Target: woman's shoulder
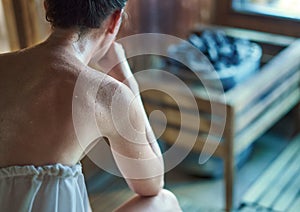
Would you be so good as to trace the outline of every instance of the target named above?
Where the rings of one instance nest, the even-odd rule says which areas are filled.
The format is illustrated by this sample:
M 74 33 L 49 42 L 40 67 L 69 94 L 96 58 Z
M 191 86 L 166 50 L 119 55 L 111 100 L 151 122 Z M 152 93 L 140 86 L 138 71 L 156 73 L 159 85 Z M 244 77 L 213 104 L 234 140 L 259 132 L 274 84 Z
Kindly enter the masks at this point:
M 0 64 L 1 66 L 12 62 L 13 61 L 15 62 L 16 61 L 16 57 L 20 54 L 20 50 L 16 51 L 1 53 L 0 56 Z
M 94 69 L 90 67 L 86 67 L 85 71 L 81 71 L 77 77 L 74 88 L 74 97 L 75 97 L 93 105 L 95 104 L 97 110 L 102 110 L 99 112 L 109 112 L 112 102 L 114 98 L 124 98 L 124 96 L 127 96 L 130 91 L 128 87 L 122 83 L 103 72 Z

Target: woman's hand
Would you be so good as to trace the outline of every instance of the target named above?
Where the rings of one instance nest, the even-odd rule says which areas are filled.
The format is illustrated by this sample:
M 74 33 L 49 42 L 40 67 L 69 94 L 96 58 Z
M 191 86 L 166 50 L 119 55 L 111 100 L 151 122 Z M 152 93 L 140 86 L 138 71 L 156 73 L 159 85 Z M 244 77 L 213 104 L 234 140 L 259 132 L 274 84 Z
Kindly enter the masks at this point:
M 124 49 L 122 45 L 116 42 L 113 42 L 106 54 L 101 58 L 100 59 L 96 58 L 98 56 L 93 57 L 89 64 L 91 67 L 108 75 L 128 86 L 133 92 L 135 94 L 139 94 L 138 85 L 132 73 L 126 57 Z

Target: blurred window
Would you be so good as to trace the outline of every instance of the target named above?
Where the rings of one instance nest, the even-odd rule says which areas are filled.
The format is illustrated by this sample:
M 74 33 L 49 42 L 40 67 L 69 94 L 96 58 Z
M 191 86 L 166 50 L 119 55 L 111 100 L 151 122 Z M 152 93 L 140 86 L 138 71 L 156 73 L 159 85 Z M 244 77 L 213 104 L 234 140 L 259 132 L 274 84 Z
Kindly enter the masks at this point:
M 295 20 L 300 21 L 300 0 L 232 0 L 232 5 L 233 9 L 239 12 L 245 13 L 256 14 L 272 16 L 283 18 L 286 18 Z

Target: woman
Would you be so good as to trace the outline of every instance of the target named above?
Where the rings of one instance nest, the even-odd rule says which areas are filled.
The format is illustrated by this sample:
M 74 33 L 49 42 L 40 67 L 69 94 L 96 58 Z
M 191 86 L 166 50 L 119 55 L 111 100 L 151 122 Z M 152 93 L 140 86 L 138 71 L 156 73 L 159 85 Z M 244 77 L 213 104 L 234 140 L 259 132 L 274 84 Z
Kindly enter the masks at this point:
M 126 62 L 117 66 L 107 74 L 105 68 L 100 72 L 88 66 L 99 62 L 102 67 L 107 67 L 115 61 L 123 60 L 125 55 L 121 45 L 114 42 L 117 33 L 121 22 L 122 12 L 127 0 L 45 0 L 47 19 L 52 25 L 53 31 L 48 39 L 37 46 L 16 52 L 0 55 L 0 94 L 2 98 L 0 107 L 0 211 L 90 211 L 90 207 L 79 161 L 93 141 L 101 139 L 91 136 L 97 134 L 89 124 L 91 120 L 83 120 L 81 127 L 86 134 L 80 141 L 76 135 L 73 123 L 72 112 L 73 93 L 79 76 L 83 76 L 91 83 L 101 79 L 100 85 L 96 100 L 87 95 L 78 99 L 76 104 L 80 109 L 82 115 L 96 108 L 96 121 L 104 139 L 108 141 L 117 165 L 130 187 L 137 195 L 118 209 L 120 211 L 180 211 L 176 197 L 171 193 L 163 189 L 163 164 L 157 142 L 153 143 L 153 135 L 140 101 L 132 101 L 138 91 L 136 81 L 132 78 L 127 82 L 122 82 L 127 78 L 133 76 Z M 113 97 L 117 99 L 122 106 L 118 114 L 122 120 L 123 115 L 130 118 L 123 120 L 121 128 L 136 140 L 133 142 L 121 133 L 114 123 L 113 114 L 111 110 Z M 127 161 L 138 161 L 136 167 Z M 132 173 L 132 165 L 136 174 Z M 94 86 L 87 84 L 82 87 Z M 93 57 L 97 51 L 97 58 Z

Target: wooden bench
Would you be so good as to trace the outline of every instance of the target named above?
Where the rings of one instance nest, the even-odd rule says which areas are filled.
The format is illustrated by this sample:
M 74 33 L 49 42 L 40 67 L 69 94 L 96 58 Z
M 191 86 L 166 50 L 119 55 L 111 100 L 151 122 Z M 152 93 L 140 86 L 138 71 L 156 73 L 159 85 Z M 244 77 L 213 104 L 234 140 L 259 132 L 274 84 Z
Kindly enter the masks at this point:
M 219 132 L 225 126 L 223 135 L 218 139 L 223 140 L 214 152 L 214 156 L 221 157 L 224 161 L 225 192 L 226 198 L 226 211 L 233 209 L 234 195 L 235 156 L 242 152 L 294 107 L 299 103 L 300 97 L 299 80 L 300 82 L 300 41 L 294 38 L 231 28 L 222 28 L 228 35 L 247 38 L 256 42 L 262 46 L 263 50 L 262 66 L 260 70 L 249 79 L 239 84 L 225 93 L 225 102 L 216 93 L 213 101 L 208 99 L 203 95 L 203 88 L 195 86 L 191 87 L 198 106 L 197 110 L 200 114 L 201 119 L 200 128 L 196 127 L 198 124 L 193 123 L 193 115 L 195 108 L 190 108 L 187 101 L 185 111 L 179 111 L 178 107 L 175 101 L 167 95 L 162 92 L 148 90 L 142 93 L 146 109 L 149 115 L 153 110 L 161 110 L 165 114 L 169 124 L 161 137 L 166 143 L 173 145 L 177 139 L 181 123 L 183 118 L 190 120 L 180 131 L 187 135 L 198 135 L 198 139 L 193 148 L 193 151 L 200 152 L 204 149 L 204 144 L 206 150 L 211 151 L 217 145 L 213 139 L 215 132 Z M 168 82 L 156 74 L 150 75 L 140 80 L 140 87 L 144 84 L 167 84 Z M 227 108 L 225 113 L 211 114 L 212 105 L 217 108 Z M 180 145 L 184 147 L 184 143 L 189 144 L 189 141 L 180 142 Z M 185 105 L 183 97 L 181 104 Z M 219 118 L 212 118 L 217 115 Z

